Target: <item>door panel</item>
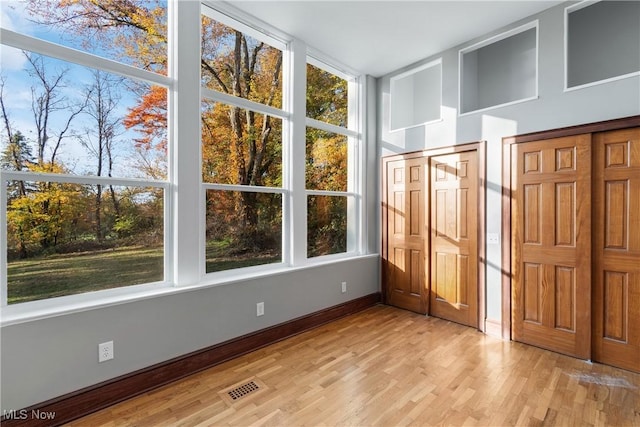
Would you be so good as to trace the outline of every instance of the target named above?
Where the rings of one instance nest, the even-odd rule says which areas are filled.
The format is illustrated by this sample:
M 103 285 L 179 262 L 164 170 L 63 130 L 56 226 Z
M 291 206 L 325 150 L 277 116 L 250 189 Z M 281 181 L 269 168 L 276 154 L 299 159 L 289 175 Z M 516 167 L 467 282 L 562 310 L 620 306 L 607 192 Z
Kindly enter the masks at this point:
M 512 145 L 512 260 L 513 336 L 515 340 L 586 359 L 590 358 L 591 264 L 590 260 L 591 228 L 590 176 L 591 172 L 591 139 L 589 134 L 571 137 Z
M 417 158 L 387 162 L 387 175 L 386 197 L 388 205 L 386 208 L 388 229 L 387 236 L 386 287 L 385 291 L 388 304 L 420 313 L 425 314 L 427 310 L 427 294 L 425 286 L 425 238 L 424 234 L 425 214 L 425 204 L 424 195 L 425 179 L 424 172 L 425 158 Z
M 640 129 L 636 128 L 598 134 L 594 135 L 594 252 L 593 357 L 596 361 L 640 372 L 640 296 Z
M 431 275 L 430 314 L 436 316 L 478 328 L 478 213 L 476 209 L 478 205 L 478 151 L 465 152 L 435 156 L 430 159 L 431 179 Z

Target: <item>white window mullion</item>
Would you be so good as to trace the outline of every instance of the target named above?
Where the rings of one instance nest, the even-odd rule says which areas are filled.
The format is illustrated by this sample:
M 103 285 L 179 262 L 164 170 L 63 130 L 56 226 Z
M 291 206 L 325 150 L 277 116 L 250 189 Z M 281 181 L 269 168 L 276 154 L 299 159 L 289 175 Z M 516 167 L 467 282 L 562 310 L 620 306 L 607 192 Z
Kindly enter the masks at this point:
M 362 124 L 360 123 L 361 115 L 359 109 L 360 79 L 348 81 L 348 128 L 358 136 L 349 136 L 347 147 L 348 152 L 347 183 L 347 192 L 360 194 L 362 190 L 361 173 L 361 145 Z M 361 239 L 359 238 L 362 234 L 361 226 L 363 222 L 360 197 L 349 197 L 347 200 L 347 252 L 359 252 L 361 249 Z
M 289 118 L 289 114 L 284 111 L 274 107 L 247 99 L 231 95 L 203 87 L 201 89 L 203 98 L 249 110 L 262 114 L 284 119 Z
M 306 190 L 306 194 L 308 195 L 325 196 L 348 197 L 356 197 L 357 195 L 356 193 L 339 191 L 323 190 Z
M 326 122 L 319 121 L 319 120 L 307 117 L 306 122 L 307 126 L 322 130 L 326 132 L 352 137 L 359 137 L 358 131 L 331 124 Z M 351 94 L 352 89 L 350 84 L 349 90 Z M 351 106 L 349 103 L 349 111 L 351 111 Z
M 175 163 L 172 158 L 173 148 L 176 138 L 175 105 L 175 76 L 178 44 L 176 43 L 177 31 L 177 2 L 167 1 L 167 65 L 168 75 L 172 84 L 167 93 L 167 130 L 168 148 L 167 163 L 168 167 L 167 172 L 167 185 L 163 192 L 163 245 L 164 249 L 163 258 L 163 267 L 164 275 L 163 279 L 165 283 L 173 283 L 175 277 L 174 252 L 175 247 L 174 242 L 174 230 L 175 226 L 174 215 L 173 181 L 174 173 L 172 166 Z
M 172 235 L 173 243 L 173 281 L 178 287 L 197 283 L 200 279 L 201 264 L 203 260 L 203 246 L 197 243 L 203 241 L 202 228 L 192 226 L 200 223 L 200 214 L 203 204 L 200 188 L 200 167 L 200 163 L 200 71 L 200 7 L 200 3 L 193 1 L 178 1 L 174 8 L 177 13 L 172 22 L 174 31 L 173 55 L 175 59 L 173 71 L 177 83 L 171 95 L 173 107 L 172 116 L 174 127 L 171 158 L 173 213 L 174 226 Z
M 129 78 L 134 78 L 154 84 L 161 85 L 166 87 L 170 85 L 170 79 L 162 75 L 116 61 L 104 58 L 93 54 L 32 37 L 2 28 L 0 28 L 0 39 L 4 45 L 11 46 L 15 48 L 28 51 L 91 68 L 103 70 Z
M 2 252 L 0 255 L 0 307 L 7 307 L 8 295 L 7 289 L 8 285 L 7 278 L 8 255 L 7 234 L 7 191 L 6 180 L 3 174 L 2 170 L 0 170 L 0 239 L 0 249 Z
M 287 161 L 289 165 L 288 183 L 291 190 L 289 198 L 290 210 L 289 220 L 290 262 L 294 265 L 300 265 L 306 263 L 307 245 L 307 199 L 305 190 L 306 136 L 306 47 L 303 42 L 296 40 L 291 43 L 291 75 L 290 86 L 292 90 L 290 110 L 292 114 L 291 119 L 291 134 L 289 139 L 290 151 Z
M 227 191 L 246 192 L 269 193 L 277 193 L 282 194 L 286 192 L 286 189 L 282 188 L 257 186 L 249 185 L 225 184 L 203 183 L 202 187 L 207 190 L 218 190 Z
M 62 183 L 67 183 L 83 185 L 108 185 L 123 186 L 144 187 L 165 188 L 168 184 L 164 181 L 138 179 L 136 178 L 115 178 L 103 176 L 87 175 L 75 175 L 20 171 L 4 171 L 3 175 L 6 180 L 27 181 L 51 182 Z

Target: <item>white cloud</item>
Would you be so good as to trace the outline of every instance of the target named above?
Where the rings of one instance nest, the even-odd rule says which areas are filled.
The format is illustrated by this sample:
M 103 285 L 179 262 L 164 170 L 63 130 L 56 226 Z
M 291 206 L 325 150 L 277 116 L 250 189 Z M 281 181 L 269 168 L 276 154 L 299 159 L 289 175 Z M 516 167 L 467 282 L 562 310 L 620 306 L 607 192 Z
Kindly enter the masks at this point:
M 26 2 L 18 0 L 0 0 L 0 24 L 3 28 L 14 31 L 17 31 L 24 34 L 31 34 L 35 24 L 30 19 L 28 11 L 26 9 Z
M 0 0 L 0 26 L 5 29 L 19 32 L 25 34 L 30 34 L 34 24 L 28 19 L 29 15 L 26 9 L 26 2 L 17 0 Z M 26 59 L 20 50 L 4 45 L 0 45 L 0 65 L 3 70 L 18 70 L 23 69 Z
M 26 60 L 26 58 L 22 51 L 18 49 L 4 45 L 0 45 L 0 62 L 2 70 L 23 70 Z

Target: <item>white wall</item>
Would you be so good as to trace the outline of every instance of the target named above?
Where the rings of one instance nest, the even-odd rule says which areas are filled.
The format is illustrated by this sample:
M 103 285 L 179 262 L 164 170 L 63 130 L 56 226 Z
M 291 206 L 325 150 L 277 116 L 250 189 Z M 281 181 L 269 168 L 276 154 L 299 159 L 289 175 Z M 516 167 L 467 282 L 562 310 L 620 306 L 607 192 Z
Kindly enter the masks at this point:
M 634 77 L 564 93 L 564 8 L 568 3 L 550 9 L 474 40 L 423 60 L 380 78 L 378 84 L 378 149 L 381 156 L 483 140 L 487 140 L 487 233 L 501 233 L 502 137 L 640 114 L 640 77 Z M 458 51 L 495 35 L 535 20 L 539 19 L 539 64 L 538 99 L 475 113 L 459 116 L 458 93 Z M 393 132 L 389 130 L 389 79 L 409 69 L 434 60 L 440 57 L 443 62 L 443 90 L 442 121 L 424 126 Z M 486 293 L 487 297 L 487 319 L 501 322 L 501 251 L 499 245 L 487 245 Z M 600 49 L 594 49 L 593 54 L 597 55 Z

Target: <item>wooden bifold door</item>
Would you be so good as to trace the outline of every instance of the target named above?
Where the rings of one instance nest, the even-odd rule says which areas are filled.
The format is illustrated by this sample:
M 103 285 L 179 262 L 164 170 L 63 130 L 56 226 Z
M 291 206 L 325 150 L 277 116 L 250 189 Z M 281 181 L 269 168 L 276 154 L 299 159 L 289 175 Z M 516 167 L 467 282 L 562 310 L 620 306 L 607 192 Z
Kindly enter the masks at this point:
M 407 154 L 383 159 L 383 288 L 385 303 L 424 314 L 429 314 L 478 328 L 481 308 L 479 301 L 482 282 L 479 265 L 484 209 L 481 180 L 484 172 L 483 145 L 476 143 L 457 146 L 453 148 Z
M 512 339 L 585 359 L 589 359 L 640 372 L 640 128 L 631 128 L 511 144 L 511 269 Z

